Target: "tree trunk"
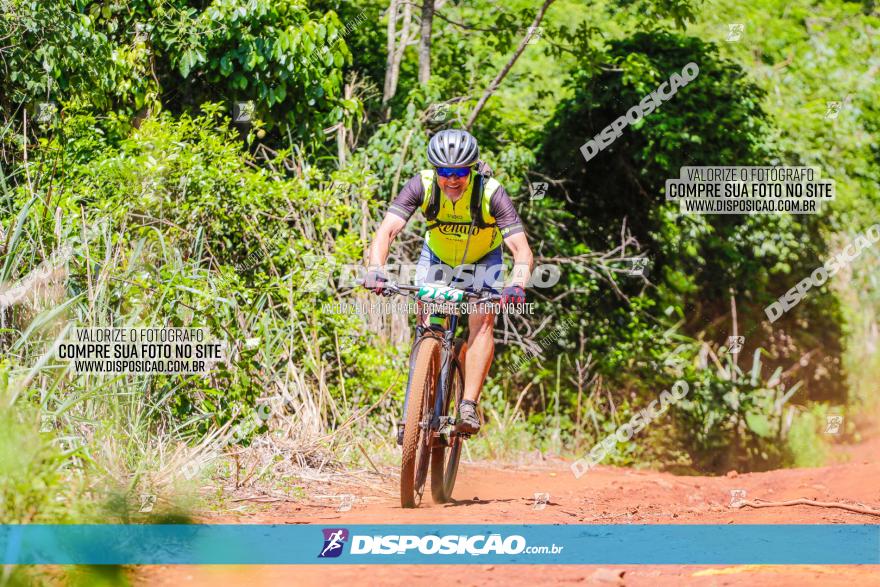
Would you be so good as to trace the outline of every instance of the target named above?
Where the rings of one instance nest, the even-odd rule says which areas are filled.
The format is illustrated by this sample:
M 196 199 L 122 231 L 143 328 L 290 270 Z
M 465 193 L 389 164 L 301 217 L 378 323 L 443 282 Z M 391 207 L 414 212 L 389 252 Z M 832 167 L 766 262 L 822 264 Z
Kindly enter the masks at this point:
M 389 23 L 387 28 L 388 40 L 387 46 L 388 51 L 385 82 L 382 104 L 386 107 L 395 94 L 398 83 L 401 62 L 408 45 L 412 44 L 411 33 L 412 15 L 411 2 L 402 0 L 391 0 L 388 13 Z M 400 31 L 397 32 L 397 20 L 401 20 Z M 386 108 L 385 115 L 389 116 L 390 108 Z M 403 8 L 402 14 L 399 14 L 401 4 Z
M 348 131 L 343 120 L 337 125 L 337 139 L 338 161 L 338 168 L 341 169 L 346 166 L 348 153 L 347 146 L 347 139 Z M 353 82 L 350 82 L 344 85 L 344 99 L 351 100 L 353 95 Z
M 432 24 L 434 13 L 434 0 L 423 0 L 421 16 L 420 33 L 419 58 L 419 83 L 423 85 L 427 84 L 430 78 L 431 70 L 431 46 Z
M 388 22 L 387 27 L 387 51 L 386 70 L 382 104 L 385 105 L 390 99 L 394 92 L 392 88 L 393 72 L 394 68 L 393 66 L 396 53 L 395 40 L 397 16 L 399 0 L 390 0 L 389 7 L 387 13 Z
M 400 67 L 406 48 L 409 43 L 410 29 L 412 18 L 412 6 L 410 2 L 404 2 L 402 20 L 399 38 L 396 43 L 396 54 L 393 61 L 392 78 L 390 93 L 388 97 L 389 101 L 395 95 L 399 79 Z

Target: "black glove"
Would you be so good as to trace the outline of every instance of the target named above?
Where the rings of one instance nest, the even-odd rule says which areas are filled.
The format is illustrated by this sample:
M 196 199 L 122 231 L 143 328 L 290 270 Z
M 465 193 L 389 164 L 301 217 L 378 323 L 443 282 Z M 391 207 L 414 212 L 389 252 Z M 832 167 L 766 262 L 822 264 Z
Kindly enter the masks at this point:
M 504 288 L 501 295 L 501 304 L 503 308 L 509 304 L 524 304 L 526 299 L 524 290 L 521 286 L 513 285 Z
M 367 272 L 364 281 L 363 286 L 367 289 L 378 295 L 390 295 L 391 292 L 385 289 L 385 285 L 389 280 L 383 272 L 379 270 L 371 270 Z

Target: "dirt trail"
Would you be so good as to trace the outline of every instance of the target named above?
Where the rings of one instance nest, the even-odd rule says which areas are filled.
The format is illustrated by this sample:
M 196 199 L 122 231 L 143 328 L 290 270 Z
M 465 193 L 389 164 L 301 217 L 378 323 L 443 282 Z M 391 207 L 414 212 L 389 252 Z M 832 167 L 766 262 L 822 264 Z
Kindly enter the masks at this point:
M 836 509 L 799 506 L 757 509 L 730 509 L 730 490 L 745 489 L 748 498 L 778 501 L 800 498 L 880 506 L 880 436 L 875 434 L 857 446 L 837 448 L 835 457 L 843 463 L 812 469 L 794 469 L 716 477 L 686 477 L 663 473 L 601 466 L 576 480 L 565 462 L 553 460 L 529 466 L 500 465 L 487 463 L 462 463 L 453 504 L 435 506 L 427 495 L 420 509 L 401 510 L 393 478 L 377 490 L 338 485 L 327 493 L 350 493 L 358 496 L 350 511 L 339 513 L 329 499 L 321 503 L 274 503 L 261 512 L 234 516 L 208 513 L 201 520 L 208 523 L 314 523 L 338 526 L 360 523 L 513 523 L 568 524 L 577 523 L 702 524 L 811 523 L 878 524 L 880 518 Z M 621 566 L 511 565 L 438 566 L 316 565 L 311 566 L 207 567 L 144 567 L 138 575 L 139 585 L 318 585 L 339 584 L 366 585 L 435 585 L 439 582 L 458 585 L 522 585 L 570 583 L 661 587 L 677 585 L 826 586 L 880 586 L 880 569 L 876 566 L 712 566 L 650 565 Z M 534 493 L 550 493 L 549 503 L 542 509 L 534 508 Z M 626 572 L 621 582 L 614 579 L 621 570 Z

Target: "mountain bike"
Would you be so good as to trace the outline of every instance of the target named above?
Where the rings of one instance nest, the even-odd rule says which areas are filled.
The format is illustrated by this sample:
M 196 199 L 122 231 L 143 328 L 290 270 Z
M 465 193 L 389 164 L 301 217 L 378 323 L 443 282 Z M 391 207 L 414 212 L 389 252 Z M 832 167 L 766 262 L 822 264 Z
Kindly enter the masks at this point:
M 421 302 L 438 305 L 439 310 L 430 314 L 426 325 L 418 325 L 410 357 L 410 367 L 406 398 L 400 481 L 401 506 L 405 508 L 417 507 L 421 502 L 430 462 L 431 476 L 431 495 L 436 504 L 450 501 L 456 478 L 463 441 L 470 436 L 459 430 L 456 421 L 463 392 L 465 359 L 467 350 L 467 341 L 455 337 L 461 304 L 472 305 L 500 301 L 500 296 L 485 290 L 470 292 L 439 284 L 416 286 L 389 284 L 388 289 L 393 293 L 412 297 Z

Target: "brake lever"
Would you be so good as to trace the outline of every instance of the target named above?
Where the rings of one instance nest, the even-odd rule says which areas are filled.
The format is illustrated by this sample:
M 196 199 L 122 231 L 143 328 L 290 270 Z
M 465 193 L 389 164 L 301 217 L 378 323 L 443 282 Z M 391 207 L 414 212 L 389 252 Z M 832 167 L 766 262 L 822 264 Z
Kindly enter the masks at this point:
M 385 291 L 396 294 L 400 294 L 402 292 L 398 287 L 398 283 L 391 281 L 385 281 L 383 287 L 383 296 Z M 360 279 L 354 281 L 354 284 L 359 287 L 364 287 L 365 281 L 366 280 Z M 373 291 L 368 288 L 364 288 L 370 291 Z

